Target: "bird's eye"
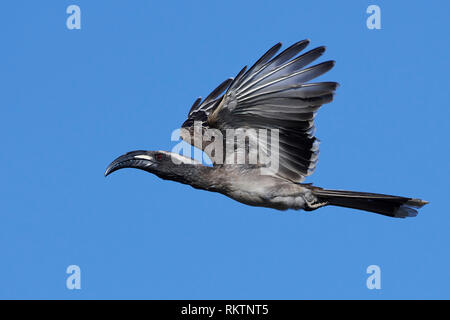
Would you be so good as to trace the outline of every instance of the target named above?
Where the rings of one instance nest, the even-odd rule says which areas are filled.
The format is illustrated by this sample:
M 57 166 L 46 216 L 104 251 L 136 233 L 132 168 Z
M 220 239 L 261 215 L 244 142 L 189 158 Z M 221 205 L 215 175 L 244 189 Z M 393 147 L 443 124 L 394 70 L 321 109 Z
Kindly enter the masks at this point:
M 157 161 L 161 161 L 163 157 L 164 156 L 160 153 L 159 153 L 155 155 L 155 157 Z

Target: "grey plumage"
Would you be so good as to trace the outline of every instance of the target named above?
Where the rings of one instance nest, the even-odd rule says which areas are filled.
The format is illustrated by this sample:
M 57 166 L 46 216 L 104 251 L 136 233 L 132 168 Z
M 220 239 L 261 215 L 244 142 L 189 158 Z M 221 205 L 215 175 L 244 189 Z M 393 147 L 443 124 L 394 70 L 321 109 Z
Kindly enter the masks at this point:
M 247 164 L 224 164 L 224 160 L 236 151 L 236 147 L 225 150 L 224 158 L 215 158 L 207 147 L 209 143 L 202 143 L 201 148 L 215 161 L 212 167 L 208 167 L 182 156 L 163 151 L 135 151 L 124 155 L 113 161 L 106 171 L 105 175 L 122 168 L 137 168 L 153 173 L 162 178 L 188 184 L 196 188 L 222 193 L 236 200 L 249 205 L 267 207 L 280 210 L 293 209 L 313 210 L 328 205 L 346 207 L 373 212 L 393 217 L 415 216 L 418 208 L 422 207 L 427 201 L 409 198 L 369 193 L 323 189 L 307 184 L 301 184 L 305 178 L 314 172 L 318 159 L 318 141 L 314 135 L 314 116 L 321 106 L 331 102 L 338 86 L 337 82 L 309 82 L 330 70 L 334 65 L 335 61 L 328 61 L 307 67 L 325 53 L 325 47 L 319 47 L 300 54 L 309 45 L 309 40 L 303 40 L 298 42 L 276 55 L 281 47 L 280 42 L 272 47 L 250 68 L 244 67 L 234 79 L 230 78 L 224 81 L 203 100 L 197 98 L 189 111 L 187 120 L 182 125 L 191 135 L 181 136 L 187 143 L 194 144 L 191 137 L 197 123 L 201 125 L 202 133 L 212 128 L 222 132 L 225 146 L 228 129 L 238 130 L 243 128 L 250 132 L 246 137 L 249 145 L 260 145 L 261 137 L 255 131 L 260 129 L 279 130 L 279 151 L 274 151 L 270 143 L 258 149 L 265 157 L 276 155 L 280 165 L 274 170 L 265 163 Z M 249 148 L 242 149 L 246 160 L 249 156 Z M 262 167 L 267 169 L 264 175 L 259 172 Z

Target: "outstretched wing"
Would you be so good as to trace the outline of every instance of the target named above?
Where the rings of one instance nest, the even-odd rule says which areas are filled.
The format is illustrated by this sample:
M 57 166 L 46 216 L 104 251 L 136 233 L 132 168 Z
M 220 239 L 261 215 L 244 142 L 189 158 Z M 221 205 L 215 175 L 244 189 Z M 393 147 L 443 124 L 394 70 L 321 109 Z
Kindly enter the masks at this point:
M 309 43 L 308 39 L 296 43 L 276 56 L 275 55 L 281 47 L 280 43 L 276 44 L 259 59 L 247 72 L 245 67 L 233 80 L 229 79 L 224 82 L 201 103 L 197 99 L 183 127 L 188 127 L 196 121 L 202 121 L 203 129 L 210 128 L 217 128 L 224 132 L 228 129 L 277 129 L 279 135 L 277 156 L 278 160 L 278 167 L 271 174 L 296 182 L 300 182 L 314 171 L 318 157 L 318 141 L 314 136 L 314 117 L 316 112 L 323 104 L 331 102 L 338 84 L 334 82 L 309 83 L 315 78 L 329 71 L 334 65 L 334 61 L 327 61 L 310 67 L 306 67 L 326 52 L 324 47 L 319 47 L 302 54 L 298 55 Z M 248 137 L 249 144 L 261 142 L 259 136 L 251 133 Z M 268 150 L 263 150 L 267 157 L 274 150 Z M 225 94 L 221 95 L 226 90 Z

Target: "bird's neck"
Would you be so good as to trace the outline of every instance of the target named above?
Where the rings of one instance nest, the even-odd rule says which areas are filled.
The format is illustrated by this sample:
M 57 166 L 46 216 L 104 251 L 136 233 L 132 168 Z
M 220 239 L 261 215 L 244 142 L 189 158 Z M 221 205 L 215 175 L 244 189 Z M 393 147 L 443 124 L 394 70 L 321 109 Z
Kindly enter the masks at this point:
M 180 165 L 173 166 L 162 175 L 156 174 L 161 178 L 168 180 L 177 181 L 177 182 L 190 185 L 195 188 L 200 189 L 211 191 L 216 191 L 223 189 L 222 182 L 219 177 L 214 167 L 205 166 L 200 164 L 178 164 Z

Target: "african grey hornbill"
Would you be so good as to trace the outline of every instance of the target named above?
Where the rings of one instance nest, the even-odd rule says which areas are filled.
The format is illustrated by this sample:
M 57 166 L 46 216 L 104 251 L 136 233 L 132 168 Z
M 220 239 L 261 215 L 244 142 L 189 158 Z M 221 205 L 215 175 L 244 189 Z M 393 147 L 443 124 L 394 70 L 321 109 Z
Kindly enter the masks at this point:
M 195 144 L 213 159 L 213 166 L 206 166 L 192 159 L 175 153 L 163 151 L 133 151 L 119 157 L 106 168 L 105 176 L 121 168 L 138 168 L 157 175 L 161 178 L 177 181 L 201 189 L 218 192 L 245 204 L 282 210 L 291 209 L 303 209 L 308 211 L 329 205 L 358 209 L 378 213 L 386 216 L 403 218 L 417 215 L 417 210 L 428 202 L 419 199 L 370 193 L 324 189 L 300 182 L 314 172 L 318 157 L 318 141 L 314 136 L 314 117 L 316 112 L 323 104 L 331 102 L 338 84 L 334 82 L 309 82 L 313 79 L 329 71 L 334 65 L 335 61 L 327 61 L 313 66 L 307 67 L 324 53 L 325 47 L 319 47 L 299 55 L 309 43 L 308 39 L 298 42 L 275 56 L 281 46 L 280 42 L 269 50 L 247 71 L 245 66 L 234 79 L 227 79 L 202 101 L 200 97 L 195 101 L 183 126 L 182 139 L 194 145 L 192 135 L 198 127 L 202 133 L 210 129 L 220 130 L 225 138 L 227 130 L 244 128 L 250 132 L 246 137 L 244 148 L 238 149 L 244 154 L 245 162 L 240 164 L 225 161 L 231 152 L 236 152 L 237 148 L 226 149 L 223 156 L 215 157 L 204 141 L 199 145 Z M 277 165 L 274 170 L 267 162 L 248 163 L 250 149 L 248 145 L 253 142 L 260 143 L 260 135 L 254 132 L 261 129 L 277 130 L 277 151 L 269 150 L 270 143 L 259 149 L 267 155 L 276 155 Z M 267 169 L 263 174 L 262 168 Z

